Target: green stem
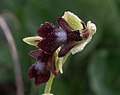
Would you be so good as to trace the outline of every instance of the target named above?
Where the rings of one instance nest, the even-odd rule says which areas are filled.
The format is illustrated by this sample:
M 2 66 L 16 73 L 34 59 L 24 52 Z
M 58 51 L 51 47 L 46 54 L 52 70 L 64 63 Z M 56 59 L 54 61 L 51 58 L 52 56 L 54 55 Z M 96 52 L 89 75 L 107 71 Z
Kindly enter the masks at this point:
M 53 80 L 55 76 L 51 73 L 49 81 L 47 82 L 45 88 L 44 93 L 50 93 L 51 89 L 51 86 L 53 82 Z
M 52 95 L 54 94 L 50 94 L 52 84 L 55 77 L 51 72 L 50 78 L 46 84 L 45 88 L 44 93 L 43 95 Z M 59 63 L 59 58 L 56 62 L 56 71 L 59 72 L 59 65 L 58 67 Z M 65 62 L 70 54 L 69 52 L 64 58 L 63 64 Z M 56 56 L 57 56 L 57 55 L 56 54 Z

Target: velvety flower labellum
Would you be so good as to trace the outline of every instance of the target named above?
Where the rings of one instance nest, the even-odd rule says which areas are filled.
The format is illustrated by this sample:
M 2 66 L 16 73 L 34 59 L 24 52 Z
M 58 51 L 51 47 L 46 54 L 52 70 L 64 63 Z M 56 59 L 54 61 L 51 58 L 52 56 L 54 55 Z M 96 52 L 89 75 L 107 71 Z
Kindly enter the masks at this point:
M 55 26 L 52 24 L 48 22 L 44 23 L 46 24 L 41 25 L 38 31 L 37 30 L 37 35 L 44 38 L 42 39 L 44 40 L 39 41 L 38 46 L 37 44 L 38 48 L 39 48 L 46 52 L 47 53 L 51 54 L 52 53 L 61 45 L 57 42 L 59 41 L 56 41 L 57 37 L 56 32 L 59 32 L 59 29 Z
M 50 72 L 45 66 L 41 67 L 40 66 L 41 64 L 44 65 L 38 61 L 38 63 L 36 60 L 36 63 L 32 65 L 29 69 L 28 74 L 29 79 L 35 78 L 35 85 L 39 85 L 40 84 L 48 81 L 50 76 Z M 38 64 L 39 66 L 40 67 L 37 66 Z
M 55 64 L 54 56 L 50 54 L 45 54 L 44 51 L 40 50 L 36 50 L 32 51 L 28 54 L 31 56 L 35 58 L 36 58 L 36 60 L 35 64 L 34 64 L 29 68 L 28 75 L 29 79 L 35 78 L 35 85 L 38 85 L 42 83 L 47 82 L 50 76 L 50 71 L 56 76 L 57 75 L 56 71 Z
M 74 44 L 75 46 L 77 41 L 81 41 L 83 39 L 80 37 L 80 33 L 79 30 L 75 30 L 71 29 L 69 25 L 67 23 L 63 18 L 57 18 L 57 21 L 60 27 L 61 28 L 58 28 L 50 23 L 48 22 L 40 26 L 40 27 L 37 33 L 38 36 L 43 37 L 43 40 L 39 41 L 38 46 L 41 49 L 47 53 L 52 53 L 56 51 L 57 48 L 58 50 L 58 47 L 62 46 L 62 47 L 58 55 L 60 57 L 62 57 L 68 53 L 71 48 L 74 47 Z

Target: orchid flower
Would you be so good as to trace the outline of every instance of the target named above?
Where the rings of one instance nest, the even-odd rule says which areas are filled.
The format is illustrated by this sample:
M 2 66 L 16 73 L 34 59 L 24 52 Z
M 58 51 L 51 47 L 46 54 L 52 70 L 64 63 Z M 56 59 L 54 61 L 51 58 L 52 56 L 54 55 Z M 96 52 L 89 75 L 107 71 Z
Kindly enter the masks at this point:
M 66 56 L 65 56 L 61 58 L 59 58 L 60 62 L 59 60 L 59 69 L 62 74 L 63 72 L 62 67 L 65 62 L 67 58 L 65 57 L 68 57 L 70 54 L 71 53 L 74 54 L 78 53 L 84 49 L 87 44 L 91 41 L 92 37 L 96 32 L 96 25 L 90 21 L 87 22 L 87 27 L 85 24 L 78 16 L 74 14 L 69 11 L 67 11 L 67 13 L 66 11 L 62 17 L 64 20 L 65 18 L 65 20 L 68 24 L 73 30 L 78 30 L 80 35 L 81 38 L 82 36 L 82 40 L 78 41 L 77 41 L 75 46 L 71 48 L 70 53 L 69 52 Z

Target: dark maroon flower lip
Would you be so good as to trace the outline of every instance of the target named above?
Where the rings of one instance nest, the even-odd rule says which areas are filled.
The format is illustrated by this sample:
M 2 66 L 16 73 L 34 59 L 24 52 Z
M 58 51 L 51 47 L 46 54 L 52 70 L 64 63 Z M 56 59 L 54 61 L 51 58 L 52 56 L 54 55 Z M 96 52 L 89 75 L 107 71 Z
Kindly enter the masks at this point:
M 46 54 L 43 50 L 39 49 L 38 50 L 30 51 L 29 54 L 31 56 L 35 58 L 36 58 L 36 62 L 30 67 L 28 71 L 28 75 L 29 79 L 30 79 L 34 78 L 35 80 L 35 85 L 40 85 L 40 84 L 48 81 L 50 76 L 50 72 L 52 72 L 56 77 L 57 74 L 55 66 L 55 59 L 53 54 Z
M 73 42 L 69 42 L 65 44 L 64 44 L 58 54 L 58 57 L 62 57 L 66 55 L 77 43 Z
M 58 28 L 52 24 L 48 22 L 44 23 L 46 24 L 41 25 L 37 32 L 37 35 L 43 37 L 43 40 L 39 42 L 37 46 L 39 47 L 37 48 L 39 48 L 46 52 L 47 53 L 51 54 L 52 53 L 60 46 L 57 42 L 57 40 L 56 42 L 57 37 L 55 33 L 58 31 Z
M 35 80 L 35 82 L 34 82 L 36 86 L 41 85 L 39 84 L 44 83 L 48 81 L 50 76 L 50 71 L 44 66 L 42 66 L 38 68 L 37 65 L 39 64 L 40 65 L 44 65 L 40 63 L 36 63 L 34 64 L 30 67 L 28 71 L 28 75 L 29 79 L 30 79 L 34 78 Z
M 82 36 L 81 38 L 79 30 L 73 30 L 63 18 L 59 17 L 58 19 L 57 17 L 57 22 L 60 27 L 61 28 L 58 28 L 54 25 L 48 22 L 45 23 L 41 25 L 37 32 L 37 35 L 43 37 L 43 40 L 39 41 L 38 45 L 37 43 L 38 48 L 42 49 L 42 50 L 48 54 L 53 54 L 61 45 L 62 47 L 60 51 L 58 56 L 61 57 L 65 56 L 70 50 L 72 48 L 77 44 L 77 42 L 82 40 Z
M 35 59 L 41 62 L 41 64 L 44 64 L 47 68 L 48 69 L 56 76 L 57 74 L 55 66 L 55 59 L 54 54 L 48 54 L 43 51 L 44 50 L 38 49 L 39 50 L 30 51 L 29 54 L 31 56 L 35 58 L 37 58 Z

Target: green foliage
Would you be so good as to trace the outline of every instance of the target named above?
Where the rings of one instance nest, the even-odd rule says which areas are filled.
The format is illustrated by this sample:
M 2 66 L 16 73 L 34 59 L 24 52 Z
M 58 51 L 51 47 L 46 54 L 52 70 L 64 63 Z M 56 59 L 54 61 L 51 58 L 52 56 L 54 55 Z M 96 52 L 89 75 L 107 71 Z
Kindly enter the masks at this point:
M 120 68 L 119 70 L 120 64 L 120 28 L 119 30 L 120 24 L 120 17 L 119 19 L 120 11 L 120 0 L 0 0 L 0 13 L 8 13 L 8 11 L 15 15 L 18 20 L 14 20 L 18 23 L 18 29 L 15 28 L 15 24 L 11 20 L 7 20 L 9 26 L 12 32 L 17 48 L 21 65 L 25 89 L 25 95 L 34 95 L 31 93 L 36 92 L 36 95 L 42 94 L 43 92 L 44 85 L 37 87 L 32 86 L 30 82 L 27 77 L 27 72 L 30 65 L 34 63 L 34 59 L 28 56 L 28 52 L 35 49 L 34 47 L 30 47 L 21 40 L 25 37 L 34 35 L 39 26 L 46 21 L 48 21 L 57 25 L 55 21 L 56 17 L 63 15 L 64 11 L 68 10 L 74 13 L 80 17 L 86 23 L 89 19 L 96 24 L 97 28 L 97 32 L 92 40 L 82 52 L 73 56 L 70 56 L 66 63 L 64 65 L 64 71 L 63 75 L 59 75 L 55 80 L 52 88 L 52 92 L 56 95 L 120 95 Z M 14 70 L 12 61 L 8 46 L 6 40 L 5 42 L 5 37 L 0 27 L 0 95 L 9 95 L 4 92 L 9 91 L 7 87 L 1 90 L 2 86 L 7 84 L 5 83 L 14 83 Z M 15 91 L 14 84 L 11 86 L 14 92 Z M 31 91 L 31 87 L 34 87 L 33 92 Z

